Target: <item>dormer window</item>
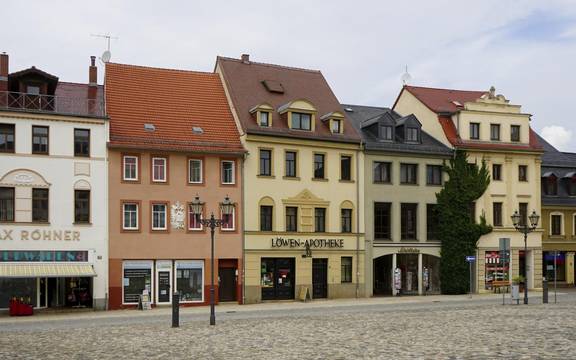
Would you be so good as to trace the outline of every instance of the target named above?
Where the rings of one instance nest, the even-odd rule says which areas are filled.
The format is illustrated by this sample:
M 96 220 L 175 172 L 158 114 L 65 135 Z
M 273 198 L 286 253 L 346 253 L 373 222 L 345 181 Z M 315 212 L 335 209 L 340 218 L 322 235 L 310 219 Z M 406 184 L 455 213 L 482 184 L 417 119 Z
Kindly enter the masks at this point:
M 29 95 L 40 95 L 40 88 L 39 86 L 27 85 L 26 92 Z
M 570 196 L 576 196 L 576 172 L 573 172 L 568 174 L 567 175 L 566 181 L 567 185 L 567 191 Z
M 261 127 L 272 127 L 272 115 L 273 107 L 265 103 L 254 106 L 250 111 L 250 112 L 255 118 L 256 123 Z
M 291 115 L 291 128 L 293 129 L 302 130 L 306 130 L 310 131 L 311 130 L 311 126 L 312 118 L 311 114 L 306 113 L 292 112 Z
M 544 194 L 553 196 L 557 195 L 557 177 L 552 173 L 547 173 L 545 174 L 544 174 L 542 183 L 543 189 Z
M 379 127 L 381 132 L 380 136 L 382 140 L 391 141 L 393 140 L 393 127 L 389 125 L 384 125 Z
M 341 120 L 339 119 L 332 119 L 331 122 L 331 129 L 332 133 L 338 133 L 338 134 L 342 132 Z
M 258 114 L 258 121 L 260 126 L 263 127 L 269 127 L 270 125 L 270 112 L 264 111 L 259 111 Z
M 278 114 L 287 122 L 289 129 L 294 130 L 314 131 L 316 128 L 316 118 L 317 110 L 312 103 L 304 99 L 292 101 L 281 106 L 277 110 Z M 333 118 L 332 116 L 324 118 L 326 119 Z
M 419 142 L 419 129 L 417 128 L 412 128 L 408 127 L 406 130 L 406 142 Z

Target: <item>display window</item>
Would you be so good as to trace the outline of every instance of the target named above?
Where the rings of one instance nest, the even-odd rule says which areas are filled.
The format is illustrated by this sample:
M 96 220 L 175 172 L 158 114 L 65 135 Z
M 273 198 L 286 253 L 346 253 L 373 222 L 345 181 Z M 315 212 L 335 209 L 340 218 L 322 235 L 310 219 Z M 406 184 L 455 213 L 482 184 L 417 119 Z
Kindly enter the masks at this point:
M 505 258 L 501 258 L 501 253 L 498 251 L 485 251 L 485 289 L 488 290 L 492 289 L 492 285 L 494 281 L 504 281 L 509 280 L 510 266 L 509 255 Z
M 180 302 L 203 302 L 204 298 L 203 289 L 204 289 L 203 278 L 204 265 L 203 261 L 175 261 L 176 268 L 176 290 L 179 294 L 180 298 Z
M 552 252 L 544 252 L 544 267 L 545 271 L 544 273 L 546 278 L 549 282 L 553 282 L 555 278 L 557 281 L 562 282 L 566 281 L 566 253 L 558 251 L 559 252 L 550 251 Z
M 152 287 L 152 261 L 127 261 L 123 263 L 123 304 L 137 304 L 140 296 L 146 290 L 150 295 Z
M 32 305 L 34 307 L 38 306 L 37 302 L 38 280 L 37 278 L 0 278 L 0 296 L 0 308 L 8 308 L 11 299 L 17 299 L 24 303 Z

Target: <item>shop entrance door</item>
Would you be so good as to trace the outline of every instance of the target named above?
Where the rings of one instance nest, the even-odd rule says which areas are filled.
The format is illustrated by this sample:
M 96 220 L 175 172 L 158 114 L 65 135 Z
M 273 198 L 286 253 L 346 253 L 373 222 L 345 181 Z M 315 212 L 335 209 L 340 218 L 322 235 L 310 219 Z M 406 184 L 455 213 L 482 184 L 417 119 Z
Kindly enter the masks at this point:
M 294 258 L 262 258 L 261 263 L 261 272 L 262 300 L 285 300 L 294 299 L 294 284 L 295 274 L 294 265 L 295 263 Z
M 328 259 L 313 259 L 312 279 L 313 285 L 313 299 L 323 298 L 327 298 L 328 289 L 327 288 L 327 271 Z
M 158 299 L 158 303 L 170 303 L 170 271 L 158 271 L 158 293 L 157 295 Z
M 219 268 L 219 301 L 236 301 L 236 270 L 233 268 Z

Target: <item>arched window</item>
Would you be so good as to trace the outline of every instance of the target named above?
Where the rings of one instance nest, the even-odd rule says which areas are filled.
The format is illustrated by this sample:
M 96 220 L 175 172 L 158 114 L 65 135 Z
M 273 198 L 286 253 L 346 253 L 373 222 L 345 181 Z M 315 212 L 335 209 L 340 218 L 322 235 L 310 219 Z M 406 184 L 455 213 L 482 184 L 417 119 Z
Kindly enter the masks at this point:
M 354 206 L 352 202 L 348 201 L 344 201 L 340 206 L 341 230 L 342 233 L 350 233 L 354 231 L 355 224 L 354 217 Z
M 259 227 L 260 231 L 274 231 L 274 200 L 269 197 L 265 197 L 260 200 L 259 205 Z

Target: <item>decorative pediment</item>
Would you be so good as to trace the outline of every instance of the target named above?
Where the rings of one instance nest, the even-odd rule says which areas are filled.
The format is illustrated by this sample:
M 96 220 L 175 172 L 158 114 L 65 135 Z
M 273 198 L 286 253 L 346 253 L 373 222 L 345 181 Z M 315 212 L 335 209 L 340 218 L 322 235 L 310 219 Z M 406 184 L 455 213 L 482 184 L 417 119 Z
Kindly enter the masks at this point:
M 270 112 L 274 110 L 274 108 L 270 105 L 267 103 L 262 103 L 253 107 L 249 110 L 251 114 L 252 114 L 258 111 L 265 111 Z
M 303 190 L 294 197 L 281 200 L 284 204 L 305 205 L 311 205 L 328 206 L 329 202 L 314 195 L 309 189 Z
M 32 170 L 26 169 L 15 169 L 5 174 L 0 180 L 0 186 L 4 187 L 25 187 L 46 188 L 50 187 L 51 184 L 46 181 L 40 174 Z
M 489 91 L 480 97 L 477 101 L 478 102 L 498 103 L 501 104 L 507 104 L 510 102 L 501 94 L 496 94 L 496 90 L 494 86 L 492 86 Z

